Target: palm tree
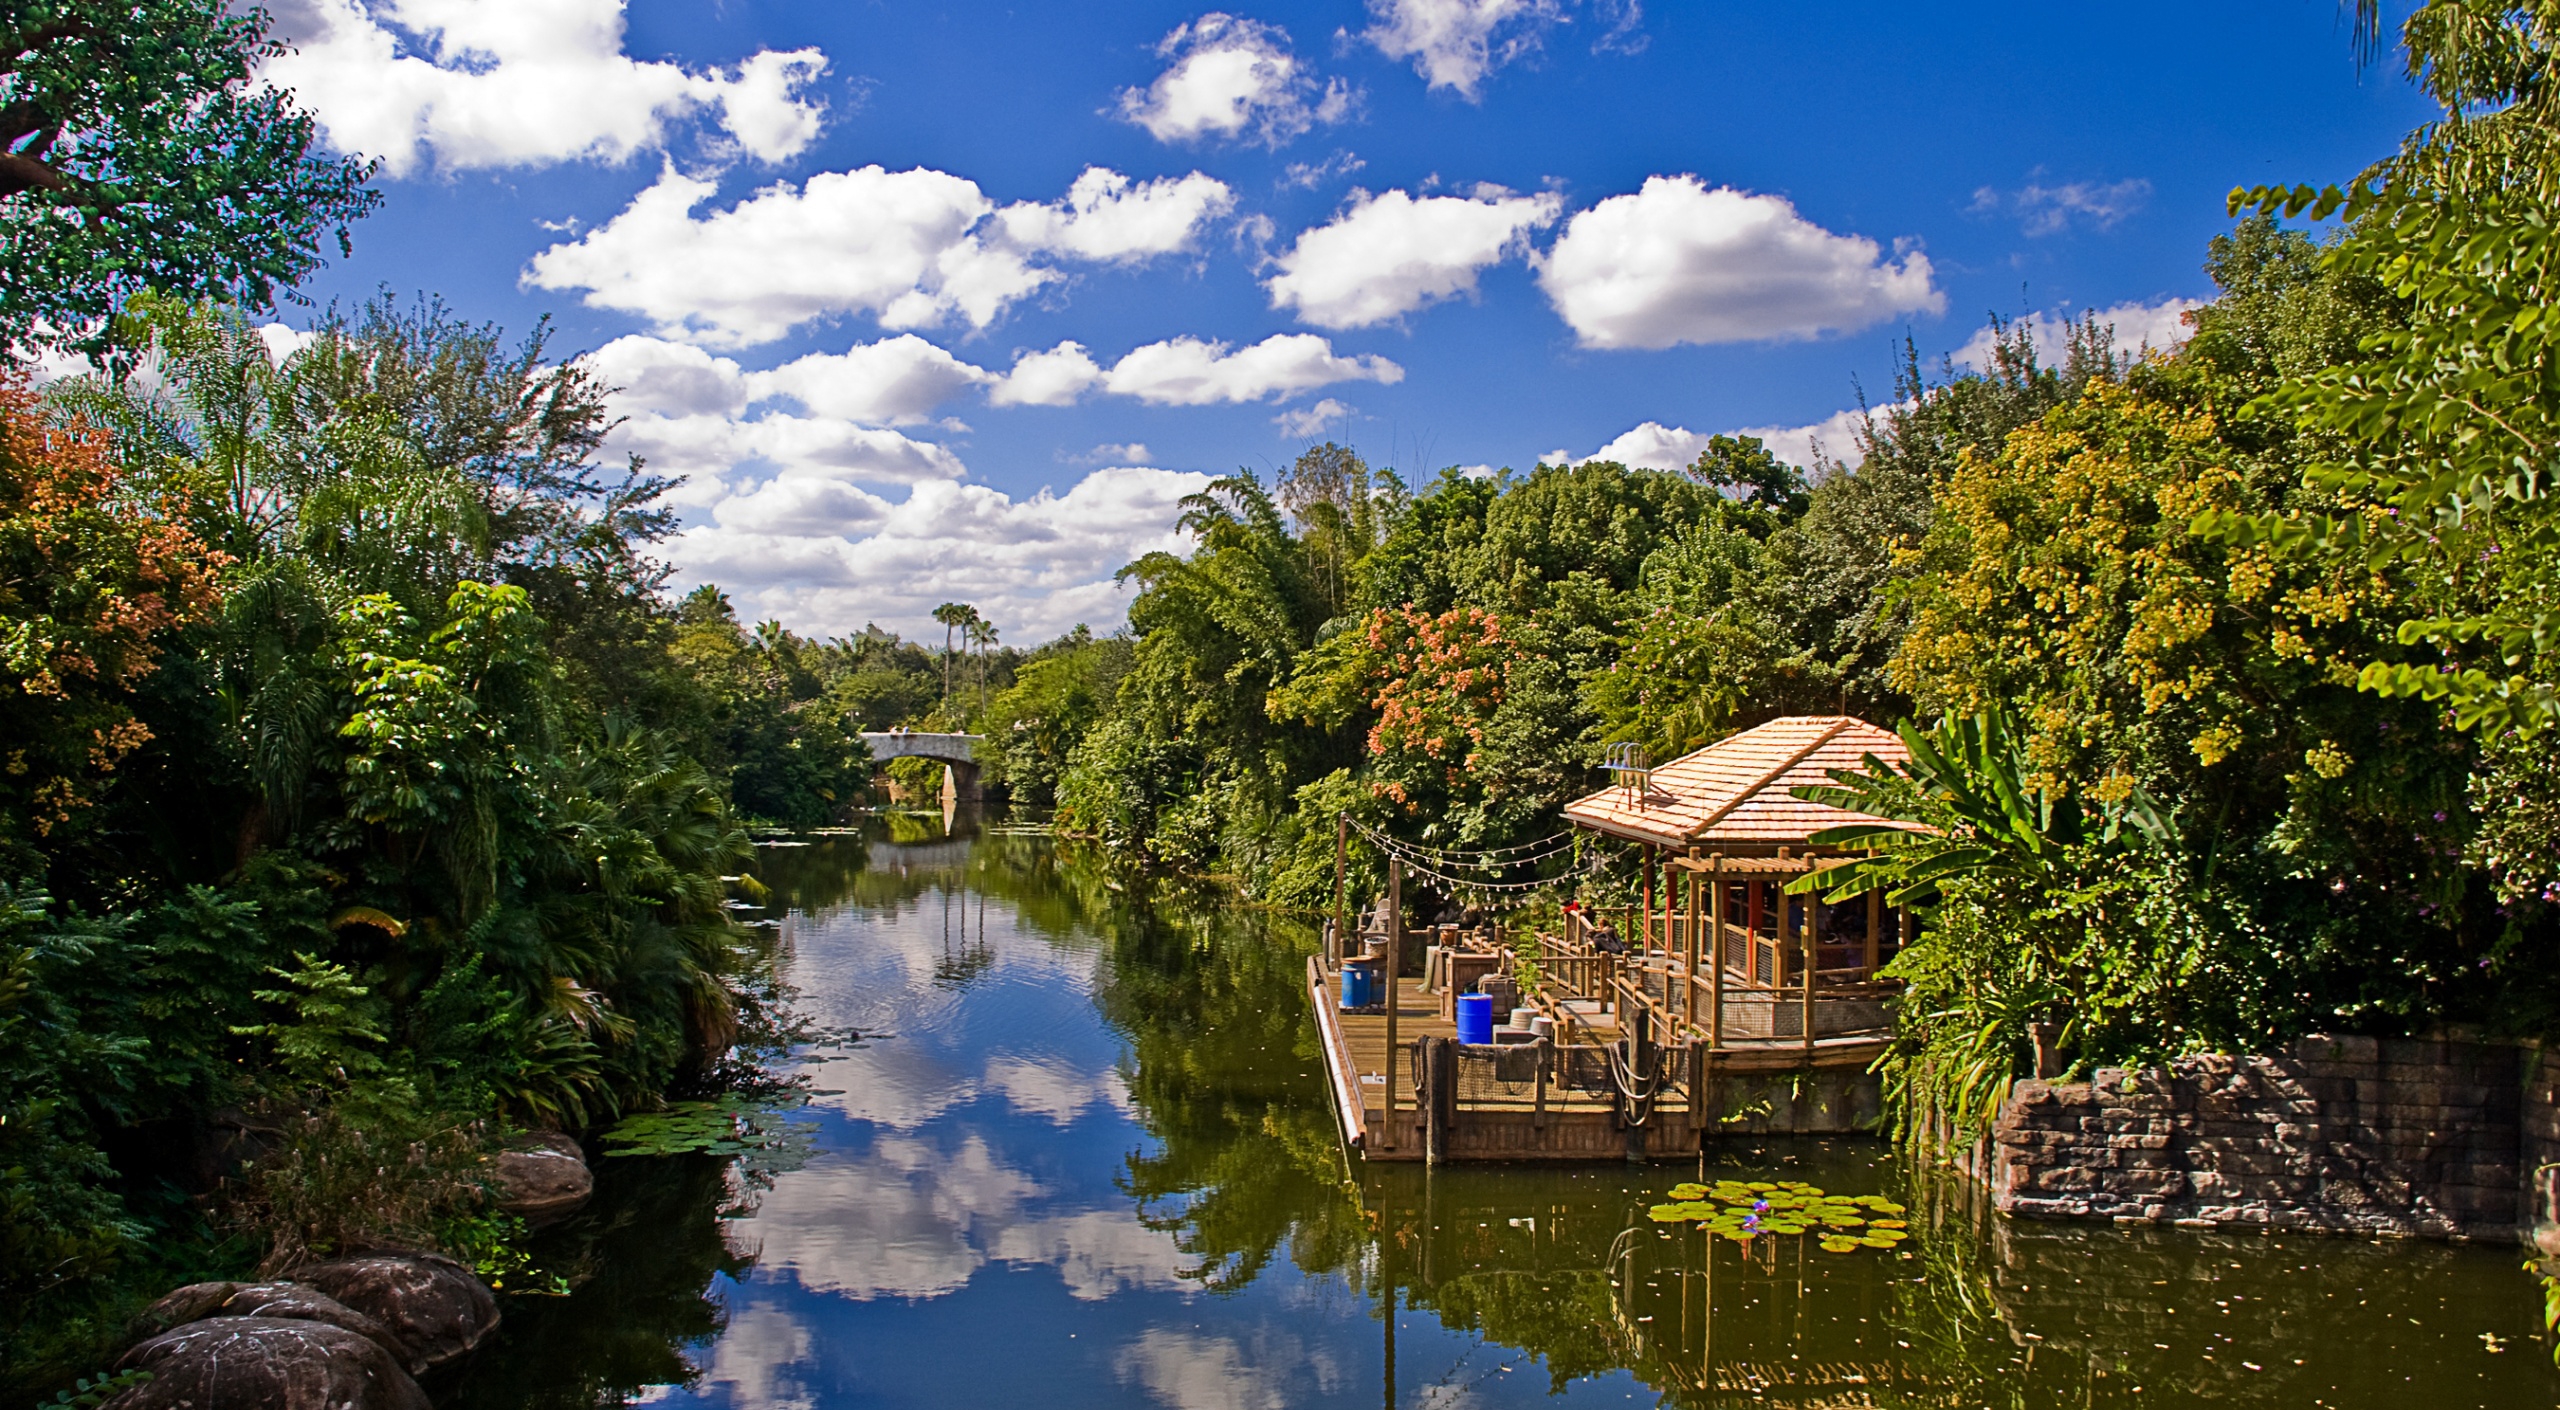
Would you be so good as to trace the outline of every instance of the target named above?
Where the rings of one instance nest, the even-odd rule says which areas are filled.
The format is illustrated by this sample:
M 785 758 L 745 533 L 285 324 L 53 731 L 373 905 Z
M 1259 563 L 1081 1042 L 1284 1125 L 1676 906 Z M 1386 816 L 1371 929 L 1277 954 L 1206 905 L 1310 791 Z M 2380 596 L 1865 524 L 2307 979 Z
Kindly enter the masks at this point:
M 1795 796 L 1884 820 L 1825 829 L 1808 839 L 1818 846 L 1867 848 L 1867 854 L 1809 873 L 1786 886 L 1791 895 L 1817 891 L 1834 903 L 1883 888 L 1892 904 L 1926 903 L 1935 898 L 1940 881 L 1964 876 L 1995 877 L 2030 892 L 2064 886 L 2074 873 L 2073 848 L 2124 840 L 2162 850 L 2175 844 L 2174 826 L 2146 791 L 2134 787 L 2123 801 L 2087 810 L 2079 798 L 2038 780 L 2020 725 L 2006 709 L 1995 709 L 1975 716 L 1943 718 L 1931 732 L 1906 722 L 1899 731 L 1911 758 L 1898 766 L 1867 755 L 1863 772 L 1834 771 L 1831 784 L 1796 787 Z
M 932 619 L 946 627 L 946 646 L 943 658 L 943 698 L 947 703 L 951 692 L 951 667 L 953 652 L 953 635 L 968 623 L 979 618 L 976 610 L 965 603 L 946 602 L 933 609 Z
M 982 716 L 986 707 L 987 665 L 988 650 L 997 642 L 998 633 L 992 622 L 974 613 L 964 627 L 965 641 L 978 650 L 978 710 Z

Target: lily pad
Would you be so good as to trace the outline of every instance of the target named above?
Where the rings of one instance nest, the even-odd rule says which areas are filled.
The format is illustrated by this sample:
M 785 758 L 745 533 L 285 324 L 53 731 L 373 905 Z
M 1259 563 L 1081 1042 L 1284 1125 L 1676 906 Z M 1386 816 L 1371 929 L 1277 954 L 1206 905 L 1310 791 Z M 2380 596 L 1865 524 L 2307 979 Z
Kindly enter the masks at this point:
M 698 1154 L 725 1156 L 770 1152 L 788 1156 L 806 1152 L 817 1123 L 788 1121 L 783 1105 L 731 1099 L 678 1102 L 660 1111 L 629 1116 L 601 1136 L 608 1156 L 660 1156 Z

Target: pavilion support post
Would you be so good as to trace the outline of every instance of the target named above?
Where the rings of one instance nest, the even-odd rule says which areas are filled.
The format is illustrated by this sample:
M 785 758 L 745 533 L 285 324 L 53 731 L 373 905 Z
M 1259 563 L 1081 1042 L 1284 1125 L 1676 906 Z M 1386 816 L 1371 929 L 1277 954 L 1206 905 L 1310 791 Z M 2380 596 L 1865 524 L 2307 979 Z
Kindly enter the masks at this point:
M 1871 890 L 1866 897 L 1866 923 L 1864 964 L 1866 981 L 1872 983 L 1881 961 L 1882 894 L 1880 890 Z
M 1639 940 L 1637 953 L 1640 959 L 1648 957 L 1652 949 L 1652 931 L 1656 881 L 1655 875 L 1659 849 L 1649 844 L 1643 850 L 1643 870 L 1638 931 Z
M 1396 1147 L 1398 1020 L 1403 931 L 1401 892 L 1403 866 L 1401 858 L 1390 856 L 1387 868 L 1387 943 L 1382 986 L 1386 1006 L 1384 1071 L 1385 1147 L 1391 1150 Z
M 1761 927 L 1763 923 L 1763 900 L 1761 883 L 1756 880 L 1746 881 L 1746 923 L 1747 939 L 1745 961 L 1747 978 L 1755 985 L 1759 982 L 1757 964 Z
M 1697 998 L 1699 954 L 1700 879 L 1694 872 L 1687 875 L 1685 930 L 1685 966 L 1683 974 L 1683 1012 L 1688 1031 L 1694 1033 L 1697 1027 Z
M 1803 959 L 1802 1013 L 1803 1044 L 1809 1058 L 1815 1044 L 1816 1034 L 1816 988 L 1818 973 L 1818 944 L 1817 933 L 1819 898 L 1817 893 L 1808 893 L 1804 901 L 1801 940 Z
M 1719 852 L 1713 859 L 1713 879 L 1712 934 L 1716 953 L 1709 963 L 1710 989 L 1709 1043 L 1711 1050 L 1721 1048 L 1723 1029 L 1723 989 L 1725 966 L 1723 961 L 1726 933 L 1727 886 L 1723 878 L 1723 857 Z
M 1673 881 L 1672 853 L 1666 850 L 1661 853 L 1659 900 L 1659 946 L 1661 971 L 1660 1000 L 1666 1021 L 1675 1008 L 1672 996 L 1672 969 L 1676 953 L 1675 934 L 1679 904 L 1679 893 Z

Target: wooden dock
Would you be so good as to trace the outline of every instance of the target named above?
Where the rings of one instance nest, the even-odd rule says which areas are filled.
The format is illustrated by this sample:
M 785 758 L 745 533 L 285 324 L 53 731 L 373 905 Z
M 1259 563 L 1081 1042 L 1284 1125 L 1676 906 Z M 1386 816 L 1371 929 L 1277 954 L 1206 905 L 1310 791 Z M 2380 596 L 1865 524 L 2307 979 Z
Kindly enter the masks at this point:
M 1533 1002 L 1557 1020 L 1558 1041 L 1494 1049 L 1460 1045 L 1436 995 L 1412 977 L 1396 981 L 1395 1046 L 1390 1051 L 1386 1013 L 1341 1011 L 1338 970 L 1311 958 L 1307 980 L 1338 1124 L 1348 1145 L 1367 1160 L 1515 1161 L 1642 1160 L 1693 1156 L 1716 1138 L 1782 1132 L 1816 1134 L 1871 1129 L 1881 1109 L 1876 1082 L 1867 1070 L 1888 1040 L 1874 1032 L 1801 1039 L 1736 1039 L 1716 1048 L 1694 1040 L 1627 1043 L 1624 1006 L 1550 991 Z M 1626 1050 L 1633 1046 L 1643 1070 L 1632 1068 Z

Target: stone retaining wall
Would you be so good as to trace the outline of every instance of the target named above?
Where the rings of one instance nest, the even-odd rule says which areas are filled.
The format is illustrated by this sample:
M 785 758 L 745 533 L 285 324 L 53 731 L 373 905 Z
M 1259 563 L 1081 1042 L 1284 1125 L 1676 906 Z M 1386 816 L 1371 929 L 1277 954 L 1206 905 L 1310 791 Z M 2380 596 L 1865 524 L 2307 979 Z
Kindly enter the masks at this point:
M 2453 1238 L 2529 1238 L 2560 1254 L 2560 1172 L 2547 1168 L 2560 1159 L 2560 1072 L 2546 1072 L 2540 1047 L 2452 1038 L 2406 1040 L 2314 1037 L 2279 1057 L 2189 1057 L 2162 1069 L 2100 1070 L 2088 1084 L 2018 1083 L 1994 1125 L 1981 1161 L 1997 1208 L 2020 1216 Z

